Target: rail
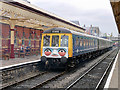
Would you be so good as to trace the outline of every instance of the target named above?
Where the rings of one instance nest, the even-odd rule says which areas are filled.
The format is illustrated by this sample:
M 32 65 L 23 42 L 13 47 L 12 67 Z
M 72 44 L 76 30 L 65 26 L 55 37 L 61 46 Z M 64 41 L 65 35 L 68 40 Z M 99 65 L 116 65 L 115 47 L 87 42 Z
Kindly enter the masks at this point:
M 96 67 L 109 56 L 114 52 L 115 52 L 116 49 L 113 50 L 106 55 L 102 58 L 101 59 L 100 61 L 95 64 L 93 65 L 95 66 L 93 66 L 89 69 L 83 74 L 73 82 L 65 88 L 65 90 L 69 90 L 70 89 L 82 79 L 87 75 Z M 113 61 L 114 58 L 115 60 L 115 56 L 112 58 L 110 59 L 112 59 L 104 73 L 98 83 L 95 88 L 95 90 L 97 90 L 99 86 L 107 72 Z

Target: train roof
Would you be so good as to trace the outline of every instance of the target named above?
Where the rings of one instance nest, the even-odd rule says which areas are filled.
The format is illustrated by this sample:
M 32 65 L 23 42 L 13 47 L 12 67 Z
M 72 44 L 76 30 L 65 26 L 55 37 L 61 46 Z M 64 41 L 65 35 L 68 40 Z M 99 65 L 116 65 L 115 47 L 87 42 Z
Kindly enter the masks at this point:
M 70 30 L 72 34 L 74 34 L 84 36 L 88 37 L 95 38 L 106 41 L 110 41 L 111 43 L 111 40 L 106 39 L 95 36 L 89 35 L 90 34 L 81 33 L 76 31 Z
M 94 36 L 83 33 L 82 33 L 75 31 L 64 28 L 60 28 L 56 27 L 57 28 L 53 28 L 45 31 L 42 33 L 71 33 L 77 35 L 79 35 L 87 37 L 96 38 L 101 40 L 110 41 L 112 41 L 107 39 L 106 39 Z

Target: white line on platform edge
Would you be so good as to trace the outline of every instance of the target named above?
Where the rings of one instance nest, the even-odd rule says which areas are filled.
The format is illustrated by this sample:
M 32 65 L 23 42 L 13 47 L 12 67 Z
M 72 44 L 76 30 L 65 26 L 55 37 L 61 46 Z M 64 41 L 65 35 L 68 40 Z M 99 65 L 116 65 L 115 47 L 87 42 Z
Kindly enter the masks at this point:
M 107 79 L 107 81 L 104 87 L 104 90 L 107 90 L 109 87 L 113 73 L 114 70 L 118 59 L 118 56 L 120 52 L 120 49 L 119 52 L 116 57 L 115 61 L 113 65 L 110 73 Z
M 1 67 L 0 66 L 0 70 L 3 69 L 12 67 L 22 65 L 32 63 L 40 61 L 40 59 L 32 61 L 21 63 L 12 65 Z

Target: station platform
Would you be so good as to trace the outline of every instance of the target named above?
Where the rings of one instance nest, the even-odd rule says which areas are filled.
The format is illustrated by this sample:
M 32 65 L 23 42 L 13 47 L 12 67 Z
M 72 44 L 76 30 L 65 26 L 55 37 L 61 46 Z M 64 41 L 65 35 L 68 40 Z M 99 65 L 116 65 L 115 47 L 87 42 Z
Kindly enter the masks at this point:
M 11 67 L 20 65 L 29 63 L 36 62 L 40 61 L 40 57 L 42 56 L 39 55 L 35 56 L 35 55 L 31 56 L 25 56 L 25 58 L 18 58 L 6 60 L 0 60 L 0 69 L 3 69 Z
M 104 85 L 105 90 L 108 89 L 108 90 L 111 89 L 115 89 L 116 90 L 116 89 L 119 90 L 120 90 L 120 75 L 119 77 L 120 73 L 120 70 L 119 72 L 120 68 L 120 49 L 117 55 L 111 70 L 106 82 L 105 87 Z

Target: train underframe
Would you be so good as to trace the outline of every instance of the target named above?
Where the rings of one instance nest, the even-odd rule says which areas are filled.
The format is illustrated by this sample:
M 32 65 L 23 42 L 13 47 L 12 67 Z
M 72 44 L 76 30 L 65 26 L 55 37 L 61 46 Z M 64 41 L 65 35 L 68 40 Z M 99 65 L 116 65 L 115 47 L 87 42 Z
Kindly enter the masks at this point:
M 48 69 L 59 69 L 72 68 L 76 66 L 80 63 L 84 61 L 90 60 L 95 58 L 101 55 L 110 50 L 111 50 L 112 47 L 107 48 L 103 49 L 90 52 L 82 54 L 81 55 L 70 58 L 64 58 L 66 57 L 58 58 L 47 58 L 43 56 L 41 59 L 42 63 L 43 63 L 45 68 Z

